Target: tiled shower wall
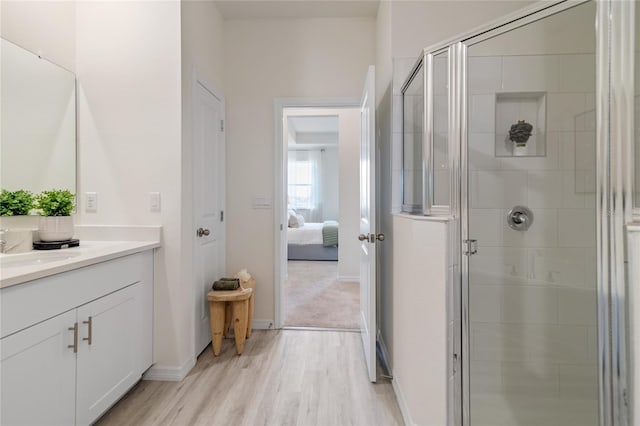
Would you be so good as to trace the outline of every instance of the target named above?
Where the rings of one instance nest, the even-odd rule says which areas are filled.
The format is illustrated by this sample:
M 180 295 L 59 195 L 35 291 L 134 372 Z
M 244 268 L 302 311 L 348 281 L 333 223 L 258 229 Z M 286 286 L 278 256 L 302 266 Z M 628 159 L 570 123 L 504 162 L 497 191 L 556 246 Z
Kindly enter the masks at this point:
M 471 396 L 493 394 L 506 398 L 521 395 L 529 397 L 597 400 L 596 259 L 595 168 L 595 56 L 591 54 L 568 55 L 487 56 L 469 58 L 469 147 L 470 237 L 478 240 L 478 254 L 471 257 L 470 273 L 471 363 Z M 546 155 L 538 157 L 499 157 L 495 155 L 496 132 L 506 134 L 508 128 L 495 128 L 495 94 L 508 92 L 546 92 Z M 522 204 L 533 210 L 534 220 L 530 230 L 523 232 L 510 229 L 506 219 L 508 209 Z M 592 413 L 585 413 L 585 418 L 598 418 Z

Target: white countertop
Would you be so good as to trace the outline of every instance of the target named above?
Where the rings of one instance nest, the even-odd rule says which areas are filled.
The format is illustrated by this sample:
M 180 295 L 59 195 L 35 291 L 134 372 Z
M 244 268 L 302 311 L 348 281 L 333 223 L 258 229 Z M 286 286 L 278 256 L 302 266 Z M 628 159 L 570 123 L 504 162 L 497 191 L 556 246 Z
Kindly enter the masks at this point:
M 33 251 L 20 254 L 0 254 L 0 262 L 6 262 L 0 268 L 0 289 L 40 278 L 69 271 L 135 253 L 160 247 L 160 241 L 93 241 L 81 240 L 79 247 L 58 250 L 42 251 Z

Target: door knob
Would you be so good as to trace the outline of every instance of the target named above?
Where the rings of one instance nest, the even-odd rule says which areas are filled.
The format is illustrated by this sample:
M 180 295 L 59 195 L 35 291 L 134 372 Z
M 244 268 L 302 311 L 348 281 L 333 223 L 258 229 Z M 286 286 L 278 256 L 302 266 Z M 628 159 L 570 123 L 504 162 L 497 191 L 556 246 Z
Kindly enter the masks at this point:
M 381 242 L 385 240 L 385 235 L 382 233 L 377 233 L 379 234 L 375 235 L 375 239 L 376 239 Z
M 206 236 L 210 235 L 210 230 L 208 229 L 198 228 L 197 231 L 197 236 L 200 237 Z
M 369 240 L 369 236 L 364 234 L 360 234 L 358 237 L 358 240 L 361 241 L 367 241 Z

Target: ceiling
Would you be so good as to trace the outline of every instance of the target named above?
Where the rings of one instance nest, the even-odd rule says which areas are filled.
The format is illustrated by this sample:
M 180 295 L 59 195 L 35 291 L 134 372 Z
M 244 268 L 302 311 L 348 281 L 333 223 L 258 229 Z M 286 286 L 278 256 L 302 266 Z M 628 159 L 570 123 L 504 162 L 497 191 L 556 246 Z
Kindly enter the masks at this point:
M 339 119 L 337 115 L 333 116 L 287 116 L 287 125 L 289 134 L 288 141 L 289 149 L 315 149 L 333 146 L 337 146 L 339 139 Z
M 279 0 L 215 0 L 218 9 L 225 19 L 251 19 L 268 18 L 272 19 L 285 18 L 335 18 L 376 17 L 379 0 Z
M 339 121 L 338 116 L 290 116 L 288 119 L 288 126 L 290 126 L 295 133 L 338 133 L 339 129 Z

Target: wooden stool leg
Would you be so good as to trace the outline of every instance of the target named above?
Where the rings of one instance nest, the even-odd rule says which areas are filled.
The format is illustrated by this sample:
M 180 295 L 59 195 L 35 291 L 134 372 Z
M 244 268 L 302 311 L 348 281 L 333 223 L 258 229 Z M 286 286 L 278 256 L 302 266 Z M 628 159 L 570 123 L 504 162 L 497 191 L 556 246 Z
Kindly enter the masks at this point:
M 254 296 L 253 294 L 249 297 L 248 308 L 248 314 L 247 327 L 246 338 L 250 338 L 252 330 L 252 325 L 254 310 Z
M 246 337 L 248 313 L 248 300 L 244 300 L 240 301 L 234 301 L 232 306 L 234 326 L 236 349 L 238 355 L 242 354 Z
M 225 302 L 210 302 L 210 322 L 212 339 L 212 343 L 214 356 L 218 356 L 220 354 L 222 342 L 224 322 L 225 322 Z
M 224 330 L 224 337 L 227 338 L 230 336 L 230 329 L 232 318 L 232 311 L 231 302 L 225 302 L 225 309 Z

